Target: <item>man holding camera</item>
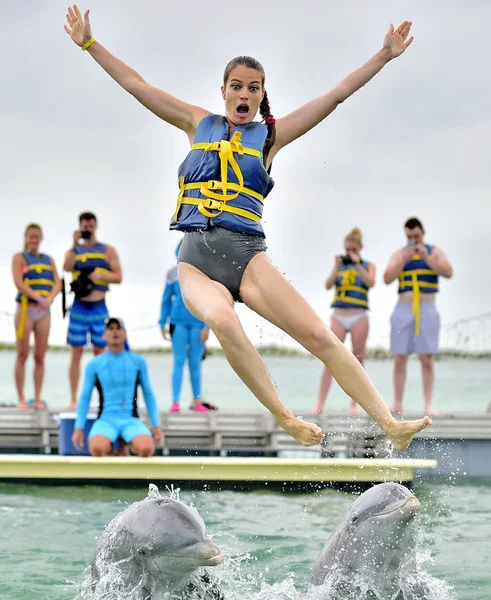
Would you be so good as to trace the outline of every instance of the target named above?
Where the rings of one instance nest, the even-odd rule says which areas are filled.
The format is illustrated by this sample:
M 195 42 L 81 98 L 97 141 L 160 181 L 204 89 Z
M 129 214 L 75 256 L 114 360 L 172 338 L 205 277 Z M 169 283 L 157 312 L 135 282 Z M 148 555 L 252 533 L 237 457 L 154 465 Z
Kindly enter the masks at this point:
M 84 347 L 87 343 L 87 337 L 89 333 L 94 355 L 102 354 L 107 343 L 104 339 L 105 321 L 108 316 L 105 297 L 111 283 L 122 283 L 122 273 L 118 255 L 113 246 L 96 241 L 97 219 L 93 213 L 85 212 L 79 216 L 79 229 L 73 233 L 73 245 L 65 255 L 64 270 L 72 272 L 72 281 L 70 286 L 75 296 L 70 312 L 67 342 L 71 347 L 71 360 L 69 371 L 71 398 L 70 410 L 75 410 L 76 404 L 78 383 L 80 375 L 80 364 Z
M 435 300 L 439 287 L 439 277 L 452 278 L 453 269 L 443 251 L 433 245 L 424 243 L 425 230 L 420 220 L 413 217 L 406 221 L 404 227 L 408 244 L 403 248 L 398 250 L 392 255 L 384 275 L 385 284 L 390 284 L 397 278 L 399 282 L 399 298 L 391 317 L 391 352 L 394 357 L 394 375 L 395 403 L 391 411 L 401 415 L 403 408 L 403 396 L 406 378 L 406 370 L 408 358 L 411 353 L 417 353 L 421 363 L 425 406 L 425 415 L 436 415 L 432 405 L 432 400 L 435 377 L 434 366 L 434 357 L 439 351 L 440 316 L 436 308 Z

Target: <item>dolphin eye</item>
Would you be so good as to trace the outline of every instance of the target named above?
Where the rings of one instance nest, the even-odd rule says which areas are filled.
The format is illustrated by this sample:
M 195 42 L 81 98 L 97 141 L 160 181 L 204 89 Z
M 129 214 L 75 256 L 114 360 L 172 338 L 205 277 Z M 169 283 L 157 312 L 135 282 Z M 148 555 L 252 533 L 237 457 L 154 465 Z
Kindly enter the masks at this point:
M 358 521 L 359 517 L 356 513 L 355 516 L 354 514 L 351 520 L 353 524 L 354 523 Z

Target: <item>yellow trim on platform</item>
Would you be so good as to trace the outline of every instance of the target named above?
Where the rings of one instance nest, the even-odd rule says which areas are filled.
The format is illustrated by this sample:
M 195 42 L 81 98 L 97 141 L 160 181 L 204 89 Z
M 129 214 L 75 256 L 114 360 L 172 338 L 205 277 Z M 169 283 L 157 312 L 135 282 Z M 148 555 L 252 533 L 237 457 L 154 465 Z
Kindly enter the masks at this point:
M 135 457 L 121 458 L 115 457 L 107 458 L 37 455 L 0 455 L 0 479 L 56 479 L 89 480 L 93 479 L 128 480 L 211 481 L 304 482 L 359 482 L 412 481 L 414 469 L 436 468 L 437 460 L 415 459 L 283 459 L 279 458 L 157 457 L 143 459 Z

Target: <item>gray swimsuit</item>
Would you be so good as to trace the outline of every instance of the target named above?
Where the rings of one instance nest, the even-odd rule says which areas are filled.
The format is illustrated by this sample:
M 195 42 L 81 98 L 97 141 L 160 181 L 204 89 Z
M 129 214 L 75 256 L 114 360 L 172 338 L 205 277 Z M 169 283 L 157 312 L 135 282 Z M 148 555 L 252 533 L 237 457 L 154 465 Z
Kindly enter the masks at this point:
M 211 279 L 222 284 L 228 289 L 235 301 L 241 302 L 240 293 L 241 281 L 247 266 L 252 258 L 257 254 L 267 250 L 265 238 L 257 236 L 235 232 L 221 227 L 213 227 L 208 230 L 185 232 L 183 241 L 179 251 L 178 262 L 183 262 L 191 264 Z

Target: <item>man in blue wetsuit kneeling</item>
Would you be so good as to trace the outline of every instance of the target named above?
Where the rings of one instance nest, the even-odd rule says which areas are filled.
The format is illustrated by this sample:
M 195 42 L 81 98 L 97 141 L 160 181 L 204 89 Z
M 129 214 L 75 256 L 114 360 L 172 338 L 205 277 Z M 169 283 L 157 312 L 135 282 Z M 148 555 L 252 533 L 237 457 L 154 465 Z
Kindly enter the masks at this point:
M 82 450 L 84 443 L 84 429 L 91 396 L 94 386 L 98 389 L 100 396 L 100 405 L 98 417 L 91 429 L 89 436 L 89 450 L 92 456 L 114 456 L 114 445 L 119 438 L 127 443 L 131 452 L 141 457 L 154 455 L 155 445 L 163 443 L 163 438 L 156 399 L 149 378 L 147 364 L 143 357 L 127 349 L 125 325 L 121 319 L 114 317 L 107 319 L 104 337 L 107 344 L 107 351 L 91 360 L 87 365 L 82 392 L 77 405 L 77 416 L 72 441 L 75 448 Z M 152 431 L 138 418 L 137 405 L 137 386 L 141 386 L 152 427 Z

